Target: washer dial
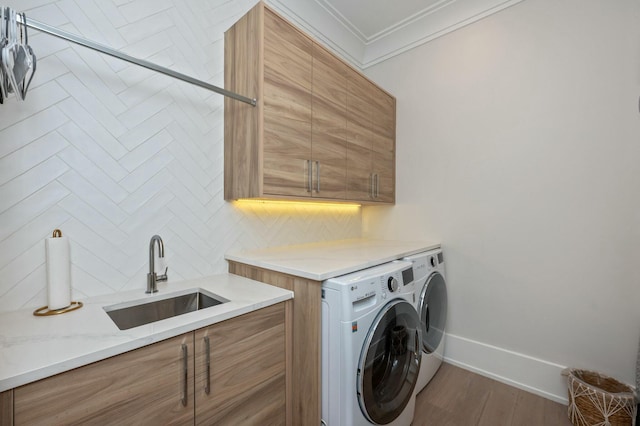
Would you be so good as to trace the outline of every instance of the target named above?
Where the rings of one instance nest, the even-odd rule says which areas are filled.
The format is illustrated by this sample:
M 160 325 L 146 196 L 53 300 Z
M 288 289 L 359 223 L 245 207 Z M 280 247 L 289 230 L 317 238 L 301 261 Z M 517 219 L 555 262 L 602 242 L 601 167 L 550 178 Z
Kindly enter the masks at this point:
M 393 277 L 389 277 L 388 280 L 387 285 L 390 292 L 394 292 L 398 290 L 398 283 L 397 279 Z

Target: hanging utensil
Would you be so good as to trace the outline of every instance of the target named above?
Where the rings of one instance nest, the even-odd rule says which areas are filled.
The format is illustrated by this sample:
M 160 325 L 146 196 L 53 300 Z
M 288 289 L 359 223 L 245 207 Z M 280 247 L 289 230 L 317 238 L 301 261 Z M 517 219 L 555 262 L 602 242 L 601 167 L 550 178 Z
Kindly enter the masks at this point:
M 22 27 L 24 31 L 24 46 L 23 46 L 25 55 L 24 64 L 28 66 L 23 77 L 22 76 L 21 91 L 23 101 L 26 97 L 26 94 L 36 71 L 37 58 L 31 47 L 28 43 L 28 35 L 26 15 L 25 12 L 21 13 L 22 19 Z M 28 80 L 26 79 L 29 70 L 31 71 Z
M 36 65 L 36 57 L 31 47 L 28 43 L 28 33 L 25 13 L 20 13 L 20 39 L 18 39 L 18 15 L 16 11 L 10 8 L 0 8 L 0 34 L 2 37 L 0 44 L 0 102 L 7 98 L 9 94 L 13 93 L 18 100 L 24 100 L 27 92 L 35 73 Z
M 8 84 L 6 88 L 6 93 L 14 93 L 21 100 L 21 94 L 19 86 L 15 76 L 14 70 L 17 54 L 19 49 L 19 45 L 17 41 L 17 17 L 16 12 L 12 9 L 8 7 L 7 34 L 7 44 L 2 50 L 2 67 Z
M 0 6 L 0 99 L 4 100 L 7 96 L 5 75 L 3 70 L 2 51 L 7 43 L 6 20 L 5 16 L 6 8 Z

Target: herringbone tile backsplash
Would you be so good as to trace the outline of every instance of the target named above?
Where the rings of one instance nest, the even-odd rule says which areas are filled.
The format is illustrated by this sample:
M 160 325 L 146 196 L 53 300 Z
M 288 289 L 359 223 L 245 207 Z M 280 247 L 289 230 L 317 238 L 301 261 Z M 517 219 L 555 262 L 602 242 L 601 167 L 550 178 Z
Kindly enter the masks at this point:
M 0 312 L 46 304 L 46 278 L 44 240 L 57 227 L 71 240 L 73 298 L 80 298 L 129 289 L 144 289 L 148 264 L 148 243 L 154 233 L 164 238 L 170 281 L 226 272 L 225 252 L 232 248 L 252 248 L 361 236 L 361 209 L 321 208 L 302 205 L 284 208 L 260 204 L 241 206 L 223 201 L 223 100 L 222 96 L 32 30 L 28 38 L 37 56 L 37 72 L 25 102 L 10 99 L 0 106 Z M 223 33 L 256 2 L 252 0 L 8 0 L 3 4 L 25 12 L 29 17 L 216 85 L 223 86 Z

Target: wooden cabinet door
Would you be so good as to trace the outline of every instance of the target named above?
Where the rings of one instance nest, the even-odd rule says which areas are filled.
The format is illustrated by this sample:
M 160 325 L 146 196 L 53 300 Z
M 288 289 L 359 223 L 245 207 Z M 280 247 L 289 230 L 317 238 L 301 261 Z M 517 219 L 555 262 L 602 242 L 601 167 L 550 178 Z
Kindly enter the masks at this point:
M 0 393 L 0 426 L 11 426 L 14 424 L 13 419 L 13 390 L 8 390 Z
M 260 30 L 263 19 L 262 3 L 259 3 L 224 33 L 224 86 L 226 90 L 256 98 L 257 103 L 255 107 L 228 97 L 224 97 L 224 200 L 262 196 L 262 153 L 260 146 L 262 139 L 263 81 L 262 66 L 263 38 Z
M 346 116 L 347 88 L 346 81 L 347 66 L 333 55 L 314 42 L 313 49 L 312 112 L 312 157 L 314 169 L 312 176 L 313 189 L 312 193 L 314 197 L 341 199 L 346 197 L 347 144 L 346 135 Z
M 311 98 L 312 76 L 312 42 L 296 29 L 265 7 L 264 14 L 264 110 L 263 161 L 263 194 L 303 197 L 311 196 L 309 184 L 311 152 Z
M 372 144 L 371 117 L 372 109 L 370 88 L 371 83 L 355 71 L 349 68 L 347 76 L 347 199 L 365 201 L 372 201 L 373 194 L 372 189 Z
M 371 92 L 373 94 L 372 99 L 372 172 L 374 175 L 374 201 L 391 203 L 395 202 L 395 99 L 376 87 L 372 85 Z
M 184 425 L 193 424 L 194 419 L 193 390 L 193 362 L 189 360 L 193 351 L 193 332 L 151 345 L 14 389 L 14 425 Z M 186 397 L 186 407 L 181 401 Z
M 279 303 L 196 331 L 196 350 L 195 363 L 196 373 L 195 388 L 196 424 L 221 426 L 254 425 L 284 425 L 286 420 L 285 347 L 285 303 Z

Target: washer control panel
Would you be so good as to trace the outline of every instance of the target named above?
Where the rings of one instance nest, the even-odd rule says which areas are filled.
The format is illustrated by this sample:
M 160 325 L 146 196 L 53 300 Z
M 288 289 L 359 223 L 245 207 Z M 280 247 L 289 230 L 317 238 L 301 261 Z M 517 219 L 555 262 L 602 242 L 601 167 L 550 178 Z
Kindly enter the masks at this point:
M 404 287 L 413 284 L 413 268 L 408 266 L 408 262 L 402 261 L 394 261 L 393 263 L 397 268 L 392 272 L 384 275 L 379 278 L 381 296 L 384 300 L 390 295 L 394 295 L 402 292 L 413 291 Z
M 380 300 L 386 299 L 391 295 L 409 291 L 408 285 L 413 283 L 413 281 L 405 282 L 405 277 L 408 277 L 406 270 L 411 271 L 413 266 L 410 262 L 402 261 L 394 261 L 367 269 L 330 279 L 323 283 L 324 288 L 329 288 L 344 289 L 349 291 L 343 291 L 343 296 L 348 298 L 354 307 L 363 308 Z

